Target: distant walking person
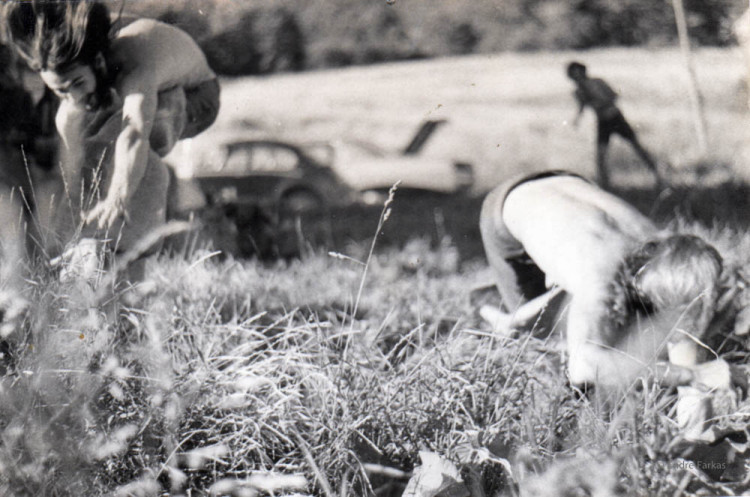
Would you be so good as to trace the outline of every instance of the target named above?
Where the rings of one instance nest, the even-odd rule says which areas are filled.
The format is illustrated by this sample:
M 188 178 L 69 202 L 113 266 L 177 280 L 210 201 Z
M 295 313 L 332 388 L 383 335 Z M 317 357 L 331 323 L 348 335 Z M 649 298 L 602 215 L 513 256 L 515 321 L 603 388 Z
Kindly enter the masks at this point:
M 609 187 L 609 174 L 606 167 L 606 156 L 610 138 L 612 134 L 618 134 L 630 142 L 636 152 L 654 174 L 659 185 L 662 181 L 658 172 L 656 163 L 649 153 L 643 147 L 638 140 L 635 133 L 616 104 L 617 94 L 603 79 L 588 77 L 586 66 L 580 62 L 572 61 L 567 68 L 567 75 L 576 83 L 575 97 L 579 104 L 579 109 L 573 123 L 576 127 L 586 106 L 592 107 L 597 116 L 597 181 L 604 189 Z

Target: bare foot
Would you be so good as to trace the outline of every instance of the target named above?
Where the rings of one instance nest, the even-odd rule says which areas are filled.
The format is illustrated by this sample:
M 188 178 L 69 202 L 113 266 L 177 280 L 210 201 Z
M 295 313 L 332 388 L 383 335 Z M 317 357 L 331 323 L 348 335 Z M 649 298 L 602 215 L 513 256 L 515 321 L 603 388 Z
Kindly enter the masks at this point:
M 511 326 L 512 317 L 508 314 L 503 312 L 498 308 L 490 305 L 483 305 L 479 311 L 480 316 L 487 322 L 489 323 L 492 328 L 493 332 L 498 333 L 504 336 L 510 336 L 512 331 Z

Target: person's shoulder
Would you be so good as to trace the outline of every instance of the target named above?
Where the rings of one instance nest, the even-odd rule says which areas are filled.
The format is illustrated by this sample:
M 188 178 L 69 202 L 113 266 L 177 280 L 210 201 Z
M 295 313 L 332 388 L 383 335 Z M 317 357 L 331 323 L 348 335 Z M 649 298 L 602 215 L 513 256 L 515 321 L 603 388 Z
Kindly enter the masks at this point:
M 602 88 L 611 89 L 610 85 L 602 78 L 590 78 L 589 80 L 589 84 L 593 86 L 598 88 Z
M 152 18 L 142 17 L 137 17 L 129 15 L 123 15 L 113 23 L 113 29 L 116 38 L 139 36 L 150 36 L 154 35 L 161 36 L 181 36 L 186 35 L 183 30 L 164 22 Z

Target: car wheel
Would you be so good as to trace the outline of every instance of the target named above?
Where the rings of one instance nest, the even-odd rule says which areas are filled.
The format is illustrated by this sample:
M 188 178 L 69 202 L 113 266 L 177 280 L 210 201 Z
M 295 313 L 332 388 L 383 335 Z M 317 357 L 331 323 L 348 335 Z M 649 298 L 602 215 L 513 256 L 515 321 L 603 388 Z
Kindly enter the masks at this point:
M 284 194 L 280 200 L 279 211 L 282 216 L 297 216 L 305 214 L 313 214 L 321 212 L 324 207 L 324 202 L 318 194 L 309 190 L 294 190 Z
M 330 220 L 327 215 L 327 206 L 321 196 L 310 190 L 294 190 L 283 196 L 280 202 L 277 229 L 277 243 L 279 254 L 283 257 L 299 257 L 313 247 L 329 245 L 331 235 Z

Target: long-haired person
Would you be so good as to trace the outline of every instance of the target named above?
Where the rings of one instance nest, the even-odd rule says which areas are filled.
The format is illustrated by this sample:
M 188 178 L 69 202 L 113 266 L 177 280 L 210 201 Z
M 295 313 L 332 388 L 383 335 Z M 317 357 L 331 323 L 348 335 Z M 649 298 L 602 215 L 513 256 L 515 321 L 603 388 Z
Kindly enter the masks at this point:
M 72 224 L 84 224 L 84 232 L 94 232 L 96 237 L 116 240 L 118 251 L 126 250 L 144 233 L 165 221 L 168 172 L 160 158 L 169 152 L 177 140 L 194 136 L 204 130 L 215 120 L 219 107 L 219 85 L 200 48 L 190 36 L 178 28 L 153 20 L 117 16 L 114 20 L 104 2 L 80 0 L 51 1 L 4 2 L 2 16 L 5 39 L 61 100 L 56 117 L 56 125 L 63 141 L 62 162 L 68 204 L 73 203 Z

